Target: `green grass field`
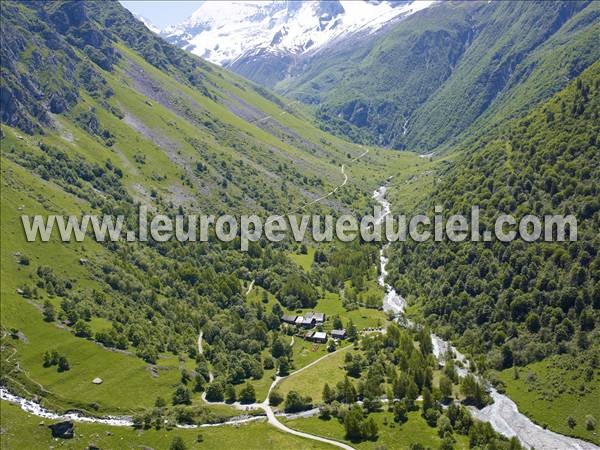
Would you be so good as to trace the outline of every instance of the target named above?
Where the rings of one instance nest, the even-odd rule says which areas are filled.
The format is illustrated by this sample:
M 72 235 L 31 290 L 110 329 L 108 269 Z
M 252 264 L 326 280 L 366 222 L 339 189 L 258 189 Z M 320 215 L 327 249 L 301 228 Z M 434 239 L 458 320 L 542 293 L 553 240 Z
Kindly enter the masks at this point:
M 307 247 L 307 253 L 305 254 L 290 252 L 292 253 L 288 253 L 288 257 L 297 264 L 305 270 L 303 271 L 309 272 L 311 268 L 313 261 L 315 251 L 315 247 Z
M 302 395 L 308 395 L 312 397 L 314 403 L 321 402 L 323 387 L 327 382 L 330 386 L 335 386 L 337 382 L 342 381 L 345 373 L 344 368 L 344 356 L 353 347 L 349 345 L 333 355 L 321 361 L 317 364 L 297 374 L 290 376 L 279 383 L 277 390 L 285 396 L 288 392 L 292 390 L 296 391 Z
M 175 436 L 180 436 L 185 442 L 187 448 L 205 448 L 209 449 L 222 448 L 240 448 L 241 442 L 246 450 L 262 450 L 268 448 L 275 448 L 284 450 L 309 449 L 328 449 L 333 447 L 319 442 L 301 438 L 282 432 L 263 422 L 232 426 L 228 425 L 198 429 L 149 430 L 139 431 L 130 428 L 91 424 L 75 423 L 75 437 L 70 440 L 54 440 L 47 426 L 54 422 L 24 413 L 20 408 L 2 400 L 0 404 L 2 423 L 2 431 L 0 438 L 2 450 L 26 450 L 43 448 L 86 449 L 90 445 L 105 449 L 127 449 L 144 448 L 167 449 Z M 197 443 L 198 435 L 203 437 L 203 442 Z
M 294 366 L 293 371 L 301 368 L 321 357 L 327 354 L 326 344 L 318 344 L 310 342 L 296 336 L 294 340 L 293 353 L 293 364 Z
M 303 419 L 287 420 L 285 424 L 294 429 L 346 442 L 358 449 L 365 450 L 385 449 L 390 450 L 407 450 L 411 444 L 419 443 L 426 448 L 438 448 L 441 441 L 437 434 L 437 429 L 429 426 L 421 416 L 419 411 L 408 413 L 409 420 L 401 425 L 393 421 L 393 414 L 386 412 L 373 413 L 369 415 L 375 418 L 379 431 L 377 441 L 366 441 L 358 443 L 352 443 L 344 438 L 345 431 L 343 425 L 337 419 L 323 420 L 317 417 Z M 469 448 L 467 437 L 454 434 L 456 442 L 453 447 L 457 450 Z
M 399 157 L 403 159 L 404 163 L 398 167 L 392 179 L 389 184 L 387 195 L 388 200 L 392 203 L 392 212 L 396 214 L 407 214 L 411 212 L 417 204 L 426 198 L 428 194 L 433 188 L 435 180 L 435 172 L 449 163 L 455 155 L 441 157 L 425 158 L 412 158 L 401 153 Z
M 514 369 L 508 369 L 500 373 L 499 378 L 507 385 L 507 393 L 515 402 L 520 410 L 537 423 L 561 434 L 578 437 L 600 445 L 600 438 L 598 431 L 600 416 L 600 379 L 596 371 L 590 381 L 584 380 L 584 369 L 587 361 L 574 361 L 569 355 L 561 355 L 523 367 L 518 370 L 519 375 L 518 379 L 514 379 Z M 596 430 L 586 430 L 586 418 L 590 414 L 596 419 Z M 575 428 L 570 428 L 567 424 L 567 416 L 572 416 L 576 422 Z

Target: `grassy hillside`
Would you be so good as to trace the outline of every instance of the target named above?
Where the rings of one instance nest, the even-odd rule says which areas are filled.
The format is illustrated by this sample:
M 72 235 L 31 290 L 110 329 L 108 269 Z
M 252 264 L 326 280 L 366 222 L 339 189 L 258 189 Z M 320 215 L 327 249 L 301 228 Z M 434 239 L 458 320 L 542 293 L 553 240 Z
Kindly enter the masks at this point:
M 348 183 L 326 199 L 310 206 L 309 212 L 365 211 L 371 203 L 371 192 L 381 182 L 419 158 L 352 144 L 321 131 L 303 108 L 167 44 L 152 34 L 117 2 L 10 2 L 2 3 L 2 100 L 1 156 L 2 160 L 2 383 L 25 396 L 38 396 L 46 406 L 61 409 L 76 407 L 93 414 L 136 412 L 152 407 L 158 396 L 170 403 L 179 386 L 187 390 L 198 421 L 213 421 L 233 413 L 229 408 L 201 407 L 200 395 L 208 383 L 208 369 L 225 385 L 252 381 L 263 396 L 275 369 L 263 367 L 283 308 L 313 308 L 324 297 L 339 303 L 329 307 L 348 318 L 338 296 L 348 277 L 322 290 L 308 272 L 285 256 L 297 250 L 288 242 L 269 248 L 257 243 L 250 252 L 239 252 L 239 243 L 223 244 L 212 241 L 190 245 L 174 242 L 99 244 L 88 238 L 84 243 L 25 242 L 20 214 L 79 214 L 86 212 L 121 214 L 134 219 L 139 203 L 170 215 L 183 212 L 220 213 L 285 213 L 299 208 L 339 186 L 348 175 Z M 256 289 L 267 291 L 272 303 L 247 301 L 243 286 L 256 279 Z M 51 361 L 53 352 L 68 362 L 69 370 L 59 370 Z M 359 308 L 351 316 L 371 318 L 377 311 Z M 204 330 L 204 355 L 198 355 L 197 337 Z M 299 365 L 311 359 L 300 354 L 293 364 Z M 91 385 L 95 377 L 103 378 L 102 385 Z
M 423 317 L 443 336 L 452 340 L 463 350 L 472 355 L 481 371 L 527 365 L 556 354 L 576 356 L 583 353 L 584 371 L 590 375 L 585 384 L 595 391 L 598 380 L 598 351 L 600 279 L 597 230 L 599 221 L 598 183 L 600 166 L 598 136 L 600 65 L 596 63 L 551 100 L 521 119 L 474 143 L 459 148 L 463 155 L 442 173 L 441 179 L 430 198 L 421 203 L 417 210 L 433 213 L 433 205 L 443 205 L 444 214 L 469 214 L 471 206 L 478 205 L 482 211 L 480 230 L 493 230 L 495 218 L 501 214 L 512 214 L 518 220 L 525 215 L 573 214 L 577 217 L 578 239 L 574 242 L 526 242 L 520 239 L 504 244 L 494 238 L 489 243 L 453 242 L 406 243 L 394 247 L 390 264 L 390 275 L 398 291 L 407 295 L 413 314 Z M 557 397 L 551 408 L 555 411 L 569 411 L 573 397 L 569 395 Z M 564 418 L 553 420 L 547 415 L 533 414 L 554 429 L 564 430 Z M 581 426 L 572 430 L 575 435 L 590 438 Z M 515 382 L 516 399 L 524 399 L 519 382 Z M 583 367 L 571 364 L 573 377 Z M 529 412 L 538 407 L 536 402 L 525 407 Z
M 557 2 L 553 6 L 532 2 L 457 2 L 440 4 L 420 12 L 383 31 L 376 39 L 354 40 L 320 52 L 305 64 L 306 72 L 280 82 L 277 89 L 288 95 L 316 105 L 317 114 L 324 129 L 347 135 L 360 142 L 371 142 L 428 153 L 442 146 L 447 149 L 452 142 L 458 142 L 470 133 L 478 134 L 493 125 L 525 113 L 536 104 L 546 100 L 599 58 L 596 35 L 600 32 L 600 11 L 597 2 Z
M 597 66 L 552 103 L 489 142 L 480 141 L 481 153 L 463 147 L 465 156 L 434 159 L 347 142 L 322 130 L 305 108 L 175 48 L 152 34 L 117 2 L 43 2 L 9 1 L 2 3 L 2 59 L 1 192 L 0 385 L 58 412 L 76 408 L 90 415 L 132 414 L 138 430 L 79 425 L 72 446 L 130 447 L 145 446 L 165 447 L 179 434 L 191 447 L 201 432 L 206 446 L 235 447 L 241 440 L 249 448 L 321 448 L 258 424 L 193 431 L 172 429 L 176 423 L 213 424 L 240 413 L 230 406 L 202 401 L 203 391 L 214 400 L 233 400 L 250 384 L 262 402 L 278 368 L 300 369 L 326 353 L 325 345 L 314 346 L 296 336 L 293 344 L 279 318 L 285 312 L 321 311 L 329 316 L 323 329 L 379 327 L 388 318 L 380 311 L 382 291 L 376 282 L 379 244 L 360 243 L 311 247 L 285 240 L 278 244 L 252 243 L 248 252 L 239 251 L 239 241 L 175 242 L 60 242 L 56 235 L 48 242 L 26 242 L 20 215 L 97 213 L 125 215 L 127 225 L 135 228 L 138 205 L 172 216 L 183 213 L 282 214 L 291 211 L 365 213 L 372 205 L 372 191 L 388 179 L 391 198 L 404 209 L 445 196 L 462 205 L 466 182 L 473 183 L 484 201 L 497 185 L 501 204 L 520 210 L 527 201 L 541 211 L 549 205 L 563 211 L 580 210 L 588 224 L 597 226 L 596 166 L 582 163 L 596 160 Z M 556 247 L 542 249 L 556 267 L 543 267 L 549 278 L 580 283 L 576 294 L 548 281 L 534 293 L 524 276 L 505 270 L 514 298 L 498 298 L 496 278 L 482 303 L 517 313 L 510 321 L 485 315 L 482 342 L 471 343 L 474 313 L 464 303 L 456 329 L 444 328 L 456 315 L 439 312 L 440 293 L 450 296 L 429 258 L 412 247 L 401 247 L 390 269 L 399 291 L 432 298 L 418 303 L 435 327 L 449 337 L 463 336 L 460 345 L 476 355 L 492 349 L 489 366 L 505 369 L 499 339 L 486 340 L 509 324 L 515 332 L 503 337 L 516 365 L 553 353 L 553 344 L 563 353 L 579 348 L 592 353 L 597 336 L 597 258 L 592 230 L 582 225 L 583 244 L 561 253 Z M 375 412 L 369 423 L 380 422 L 385 442 L 417 440 L 429 445 L 452 441 L 454 430 L 460 447 L 469 434 L 499 448 L 517 447 L 469 420 L 463 409 L 444 413 L 428 331 L 409 332 L 392 325 L 387 334 L 361 338 L 361 352 L 350 362 L 364 372 L 356 386 L 368 412 Z M 34 425 L 40 421 L 2 403 L 2 440 L 10 449 L 50 445 L 48 429 Z M 319 399 L 322 383 L 311 383 L 309 374 L 338 381 L 345 371 L 336 355 L 281 385 L 289 393 L 289 383 Z M 375 400 L 391 391 L 399 403 L 395 416 L 402 423 L 402 408 L 414 416 L 415 439 L 406 436 L 408 427 L 393 428 Z M 484 289 L 464 264 L 446 268 L 461 298 Z M 540 329 L 534 331 L 520 315 L 521 306 L 539 300 Z M 565 170 L 558 174 L 537 159 L 529 140 L 551 149 L 543 154 Z M 527 198 L 532 189 L 524 177 L 542 173 L 534 182 L 545 194 Z M 419 395 L 430 397 L 420 416 L 414 402 Z M 507 164 L 511 172 L 509 187 L 501 188 Z M 586 5 L 575 5 L 565 13 L 569 18 Z M 447 27 L 464 19 L 449 14 Z M 444 249 L 443 261 L 451 261 L 453 250 Z M 444 57 L 452 59 L 459 48 L 452 46 Z M 540 337 L 533 348 L 526 343 L 535 335 Z M 535 254 L 518 255 L 539 262 Z M 511 164 L 525 167 L 522 176 Z M 497 248 L 498 265 L 505 261 Z
M 549 427 L 562 434 L 577 436 L 600 445 L 597 431 L 598 411 L 597 406 L 600 402 L 600 378 L 594 369 L 589 369 L 589 352 L 578 355 L 559 355 L 515 369 L 506 369 L 497 376 L 505 384 L 507 394 L 516 402 L 520 410 L 538 424 Z M 570 416 L 575 421 L 569 422 Z

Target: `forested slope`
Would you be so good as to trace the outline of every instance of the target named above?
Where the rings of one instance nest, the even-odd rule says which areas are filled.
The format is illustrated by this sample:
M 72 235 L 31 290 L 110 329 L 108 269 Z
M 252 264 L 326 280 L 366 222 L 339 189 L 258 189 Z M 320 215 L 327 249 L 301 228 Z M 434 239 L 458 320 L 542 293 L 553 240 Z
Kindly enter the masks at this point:
M 472 144 L 457 149 L 465 154 L 442 174 L 431 198 L 418 209 L 431 212 L 435 203 L 443 206 L 446 217 L 452 214 L 469 214 L 471 206 L 478 205 L 482 209 L 481 229 L 493 230 L 495 218 L 501 214 L 512 214 L 518 220 L 527 213 L 542 217 L 549 214 L 575 215 L 578 223 L 578 242 L 525 242 L 519 239 L 506 244 L 498 241 L 471 243 L 434 242 L 401 244 L 394 247 L 391 262 L 396 288 L 410 299 L 412 304 L 438 332 L 453 339 L 461 348 L 479 357 L 481 367 L 503 368 L 537 361 L 556 353 L 590 352 L 589 366 L 597 370 L 600 297 L 599 212 L 600 146 L 598 141 L 600 105 L 600 64 L 597 63 L 550 101 L 519 120 Z

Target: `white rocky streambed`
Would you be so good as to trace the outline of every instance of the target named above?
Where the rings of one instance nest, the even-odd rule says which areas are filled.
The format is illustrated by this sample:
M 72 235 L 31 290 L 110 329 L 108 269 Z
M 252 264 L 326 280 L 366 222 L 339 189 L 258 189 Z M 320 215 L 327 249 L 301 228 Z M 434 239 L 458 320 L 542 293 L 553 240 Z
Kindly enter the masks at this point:
M 495 402 L 480 410 L 474 407 L 469 408 L 472 415 L 479 420 L 489 422 L 496 431 L 508 437 L 516 436 L 524 446 L 537 450 L 561 450 L 565 449 L 582 450 L 589 450 L 600 449 L 600 447 L 585 441 L 558 434 L 533 423 L 528 417 L 518 411 L 516 404 L 508 397 L 490 387 L 490 395 Z M 390 284 L 386 283 L 388 257 L 384 256 L 387 244 L 382 247 L 380 254 L 380 270 L 381 274 L 378 281 L 385 291 L 383 306 L 384 311 L 389 312 L 402 319 L 406 301 Z M 462 364 L 456 364 L 457 374 L 464 378 L 469 372 L 469 365 L 466 357 L 456 350 L 453 346 L 436 335 L 432 334 L 433 352 L 438 359 L 442 360 L 449 352 L 454 355 L 454 359 Z M 380 223 L 385 216 L 391 213 L 391 204 L 385 197 L 387 189 L 385 185 L 373 192 L 373 198 L 383 207 L 383 214 L 377 219 Z M 411 323 L 405 319 L 404 323 Z
M 50 411 L 44 408 L 39 404 L 35 402 L 10 393 L 6 387 L 2 386 L 0 389 L 0 399 L 20 406 L 22 410 L 28 413 L 45 419 L 56 420 L 70 420 L 75 422 L 90 423 L 96 423 L 114 426 L 132 426 L 133 424 L 131 417 L 123 416 L 108 416 L 100 418 L 86 416 L 78 412 L 73 412 L 62 414 Z
M 13 394 L 6 388 L 6 387 L 0 386 L 0 399 L 19 406 L 24 411 L 35 416 L 55 421 L 72 421 L 78 423 L 91 423 L 122 427 L 132 427 L 134 424 L 131 416 L 110 416 L 98 417 L 88 416 L 80 412 L 69 412 L 62 414 L 48 410 L 35 401 L 29 400 Z M 260 420 L 266 420 L 266 416 L 257 416 L 244 415 L 234 417 L 226 421 L 217 423 L 196 425 L 188 425 L 178 424 L 177 428 L 188 428 L 209 427 L 240 424 Z

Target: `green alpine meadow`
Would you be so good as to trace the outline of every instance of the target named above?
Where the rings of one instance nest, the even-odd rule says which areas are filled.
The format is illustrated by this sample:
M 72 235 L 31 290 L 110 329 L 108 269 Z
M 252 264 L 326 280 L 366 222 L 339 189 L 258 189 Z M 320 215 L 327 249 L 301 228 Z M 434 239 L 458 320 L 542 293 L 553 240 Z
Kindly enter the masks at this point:
M 0 4 L 0 449 L 163 449 L 530 450 L 600 450 L 600 1 L 263 0 L 249 1 L 3 0 Z

